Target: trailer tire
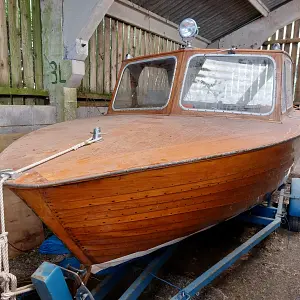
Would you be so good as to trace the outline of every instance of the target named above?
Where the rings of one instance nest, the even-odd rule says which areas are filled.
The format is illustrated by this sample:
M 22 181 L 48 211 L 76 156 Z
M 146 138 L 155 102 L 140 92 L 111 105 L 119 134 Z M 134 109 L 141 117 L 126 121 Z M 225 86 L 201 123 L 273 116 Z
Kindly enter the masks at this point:
M 289 227 L 290 231 L 296 232 L 300 232 L 300 218 L 298 217 L 293 216 L 289 216 L 288 220 L 289 222 Z

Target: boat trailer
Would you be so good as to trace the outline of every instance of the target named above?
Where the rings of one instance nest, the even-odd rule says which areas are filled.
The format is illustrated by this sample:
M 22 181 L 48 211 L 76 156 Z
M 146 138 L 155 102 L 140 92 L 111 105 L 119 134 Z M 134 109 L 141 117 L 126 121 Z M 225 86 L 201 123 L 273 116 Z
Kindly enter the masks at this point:
M 32 299 L 32 293 L 37 293 L 40 300 L 66 300 L 70 299 L 85 300 L 100 300 L 105 298 L 109 293 L 113 291 L 117 283 L 126 277 L 127 272 L 131 268 L 138 268 L 137 265 L 144 265 L 139 275 L 119 299 L 123 300 L 136 299 L 142 294 L 153 278 L 157 278 L 164 281 L 156 275 L 165 262 L 169 259 L 176 248 L 178 244 L 174 244 L 148 255 L 117 266 L 103 270 L 96 274 L 105 278 L 93 288 L 89 290 L 85 284 L 86 270 L 79 270 L 69 265 L 59 266 L 45 261 L 32 275 L 31 278 L 35 291 L 19 296 L 19 299 Z M 253 224 L 264 225 L 262 229 L 233 251 L 214 265 L 184 288 L 180 288 L 173 286 L 179 290 L 171 299 L 174 300 L 185 300 L 190 299 L 194 296 L 204 287 L 210 283 L 218 276 L 259 243 L 278 228 L 284 219 L 290 230 L 300 232 L 300 179 L 292 178 L 290 193 L 287 194 L 285 189 L 281 186 L 277 207 L 272 206 L 271 195 L 268 195 L 266 205 L 259 205 L 244 213 L 238 216 L 239 219 Z M 288 199 L 288 204 L 283 199 Z

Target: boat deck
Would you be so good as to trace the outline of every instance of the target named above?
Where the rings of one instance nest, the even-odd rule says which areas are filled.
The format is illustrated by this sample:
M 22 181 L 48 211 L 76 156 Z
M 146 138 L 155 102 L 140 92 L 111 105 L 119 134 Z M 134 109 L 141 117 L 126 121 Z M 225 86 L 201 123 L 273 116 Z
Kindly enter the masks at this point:
M 175 164 L 194 161 L 261 148 L 295 138 L 300 132 L 300 112 L 295 112 L 293 117 L 285 117 L 281 123 L 247 119 L 234 119 L 215 117 L 160 116 L 146 115 L 139 116 L 135 115 L 111 116 L 73 121 L 53 125 L 34 132 L 18 140 L 0 155 L 0 167 L 15 169 L 28 165 L 72 146 L 89 138 L 94 127 L 101 127 L 104 140 L 62 156 L 29 171 L 14 181 L 10 181 L 9 185 L 30 186 L 39 186 L 78 181 L 148 168 L 157 168 Z M 47 144 L 48 139 L 53 141 L 51 145 Z M 25 146 L 27 151 L 23 153 Z

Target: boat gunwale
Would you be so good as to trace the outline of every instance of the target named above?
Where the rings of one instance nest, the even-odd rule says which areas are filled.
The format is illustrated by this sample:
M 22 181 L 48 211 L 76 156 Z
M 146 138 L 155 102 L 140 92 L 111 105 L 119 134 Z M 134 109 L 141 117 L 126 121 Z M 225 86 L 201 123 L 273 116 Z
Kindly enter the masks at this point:
M 32 189 L 47 188 L 56 186 L 60 186 L 84 182 L 91 180 L 95 180 L 99 179 L 112 177 L 142 172 L 150 170 L 162 169 L 168 167 L 190 164 L 199 162 L 207 160 L 220 159 L 218 158 L 228 157 L 260 150 L 290 142 L 300 137 L 300 134 L 294 136 L 279 142 L 276 142 L 249 149 L 238 150 L 227 152 L 211 155 L 204 156 L 196 158 L 182 160 L 178 161 L 152 165 L 140 167 L 131 168 L 122 170 L 114 171 L 101 174 L 79 177 L 68 180 L 63 180 L 48 182 L 40 184 L 36 184 L 10 183 L 9 179 L 3 184 L 9 188 L 16 189 Z

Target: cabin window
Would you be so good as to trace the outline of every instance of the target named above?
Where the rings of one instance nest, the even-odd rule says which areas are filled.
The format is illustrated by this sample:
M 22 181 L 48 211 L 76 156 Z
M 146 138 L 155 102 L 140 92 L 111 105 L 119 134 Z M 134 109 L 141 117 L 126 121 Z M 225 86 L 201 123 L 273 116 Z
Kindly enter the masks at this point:
M 283 75 L 282 86 L 283 84 L 282 91 L 282 98 L 281 103 L 282 113 L 287 112 L 285 111 L 293 106 L 293 84 L 292 71 L 293 73 L 292 66 L 292 62 L 289 58 L 285 57 L 284 62 L 283 71 Z
M 269 114 L 273 111 L 275 76 L 275 65 L 273 59 L 267 56 L 241 55 L 196 55 L 191 58 L 188 64 L 181 96 L 181 106 L 185 109 L 193 110 L 251 114 Z
M 169 57 L 167 58 L 154 59 L 150 60 L 131 63 L 126 66 L 123 72 L 116 94 L 113 105 L 113 109 L 118 110 L 151 109 L 161 109 L 166 107 L 170 97 L 171 87 L 173 82 L 176 62 L 176 57 Z

